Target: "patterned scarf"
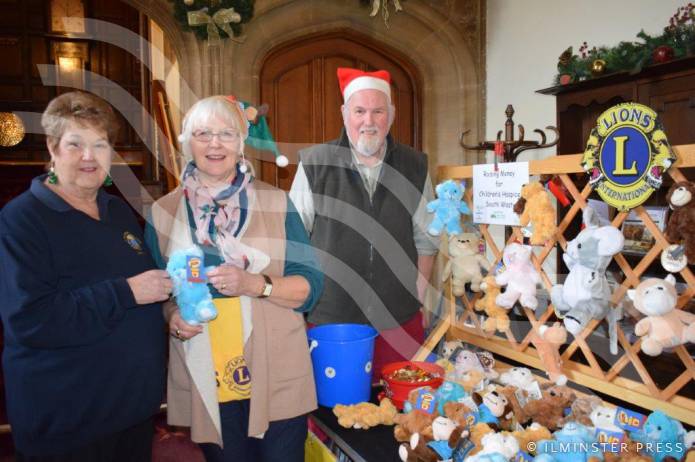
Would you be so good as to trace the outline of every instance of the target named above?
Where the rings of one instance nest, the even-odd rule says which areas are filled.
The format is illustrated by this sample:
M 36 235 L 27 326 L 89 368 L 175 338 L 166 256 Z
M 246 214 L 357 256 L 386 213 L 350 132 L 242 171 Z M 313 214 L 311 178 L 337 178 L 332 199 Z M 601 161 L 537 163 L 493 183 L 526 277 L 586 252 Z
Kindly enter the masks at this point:
M 243 224 L 241 220 L 240 195 L 254 178 L 248 173 L 241 173 L 237 167 L 235 178 L 228 186 L 215 190 L 203 185 L 200 180 L 198 170 L 194 162 L 189 162 L 182 176 L 184 193 L 193 213 L 195 224 L 195 235 L 199 244 L 205 246 L 216 246 L 225 262 L 244 269 L 248 266 L 248 260 L 241 250 L 240 242 L 236 235 Z M 211 237 L 211 227 L 214 229 Z

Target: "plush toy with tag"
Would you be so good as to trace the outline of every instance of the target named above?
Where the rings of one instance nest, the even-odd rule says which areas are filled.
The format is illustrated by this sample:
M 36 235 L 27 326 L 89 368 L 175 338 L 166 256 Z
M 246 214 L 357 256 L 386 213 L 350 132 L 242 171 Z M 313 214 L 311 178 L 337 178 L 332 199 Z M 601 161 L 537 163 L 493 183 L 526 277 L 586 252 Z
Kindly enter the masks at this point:
M 630 438 L 637 442 L 642 443 L 642 453 L 651 456 L 655 462 L 660 462 L 667 456 L 671 456 L 678 459 L 685 453 L 685 438 L 686 434 L 685 430 L 680 422 L 669 417 L 660 410 L 656 410 L 648 416 L 646 421 L 642 429 L 630 434 Z
M 481 439 L 482 449 L 478 453 L 464 460 L 468 462 L 508 462 L 519 452 L 520 448 L 518 442 L 511 434 L 505 433 L 488 433 Z
M 454 180 L 448 180 L 436 186 L 436 193 L 438 198 L 428 203 L 426 207 L 429 213 L 434 213 L 434 218 L 428 229 L 428 233 L 434 236 L 439 236 L 445 227 L 449 236 L 461 234 L 461 214 L 471 215 L 471 212 L 463 198 L 465 187 Z
M 611 309 L 611 291 L 605 272 L 614 255 L 622 250 L 624 243 L 624 237 L 621 231 L 612 226 L 600 226 L 599 217 L 591 207 L 586 207 L 583 213 L 583 222 L 585 227 L 572 241 L 568 242 L 563 258 L 570 271 L 563 285 L 554 285 L 551 291 L 551 300 L 559 317 L 561 317 L 567 330 L 576 336 L 580 334 L 592 319 L 599 320 L 606 318 L 608 322 L 611 354 L 617 354 L 617 323 L 621 316 L 619 308 Z
M 523 307 L 533 310 L 537 308 L 538 302 L 536 295 L 536 287 L 541 281 L 540 275 L 534 266 L 531 261 L 531 248 L 518 243 L 511 243 L 504 248 L 503 255 L 503 262 L 506 269 L 495 277 L 495 282 L 500 286 L 506 286 L 505 292 L 496 297 L 496 304 L 507 309 L 511 309 L 518 300 Z
M 494 430 L 499 429 L 501 417 L 505 417 L 513 412 L 512 408 L 504 394 L 496 391 L 491 391 L 483 395 L 479 393 L 472 393 L 473 400 L 478 408 L 476 422 L 486 423 Z
M 603 460 L 603 454 L 600 449 L 600 446 L 595 444 L 596 440 L 593 432 L 587 427 L 575 422 L 567 422 L 562 429 L 557 431 L 553 435 L 555 439 L 547 440 L 542 440 L 537 443 L 536 450 L 538 455 L 533 462 L 587 462 L 591 460 Z
M 483 279 L 481 268 L 487 271 L 490 271 L 490 264 L 483 255 L 479 254 L 479 239 L 477 235 L 473 233 L 463 233 L 456 235 L 450 235 L 448 244 L 449 258 L 444 268 L 441 281 L 444 282 L 451 276 L 452 280 L 452 291 L 455 296 L 462 296 L 465 292 L 465 284 L 470 283 L 470 287 L 473 292 L 479 292 L 481 283 Z
M 453 421 L 445 417 L 440 416 L 434 419 L 432 423 L 432 430 L 433 438 L 429 439 L 424 437 L 418 433 L 414 433 L 411 437 L 408 444 L 402 444 L 399 448 L 399 456 L 403 462 L 434 462 L 444 460 L 451 460 L 455 450 L 463 443 L 461 440 L 467 438 L 469 434 L 467 430 L 463 427 L 459 426 Z
M 479 352 L 475 352 L 465 349 L 459 352 L 455 359 L 455 373 L 457 378 L 462 376 L 468 372 L 473 370 L 477 370 L 483 373 L 486 378 L 491 379 L 496 379 L 499 374 L 493 369 L 495 363 L 493 355 L 487 351 Z
M 532 390 L 537 382 L 530 370 L 530 369 L 522 367 L 511 367 L 500 375 L 499 380 L 503 385 L 512 387 L 523 390 Z
M 695 314 L 690 313 L 676 308 L 678 295 L 675 286 L 676 281 L 673 275 L 669 274 L 665 279 L 651 278 L 642 282 L 633 290 L 628 290 L 628 296 L 634 303 L 634 307 L 646 316 L 635 325 L 635 335 L 642 337 L 641 349 L 646 355 L 657 356 L 666 348 L 670 348 L 690 342 L 695 342 Z
M 532 245 L 543 245 L 553 237 L 557 230 L 555 222 L 556 217 L 556 212 L 552 205 L 549 193 L 540 182 L 532 182 L 523 186 L 522 187 L 519 200 L 515 204 L 513 209 L 516 214 L 520 215 L 519 221 L 520 227 L 525 227 L 530 224 L 532 228 L 532 235 L 530 241 Z
M 565 386 L 561 386 L 544 384 L 542 387 L 542 395 L 541 399 L 530 399 L 526 404 L 523 409 L 525 416 L 529 421 L 538 423 L 553 431 L 557 429 L 563 424 L 564 412 L 566 408 L 570 408 L 572 403 L 577 398 L 572 390 Z
M 480 287 L 486 295 L 476 301 L 474 307 L 476 311 L 483 311 L 488 315 L 483 324 L 483 330 L 488 333 L 493 333 L 496 331 L 504 332 L 510 327 L 510 321 L 506 309 L 497 305 L 496 300 L 497 296 L 501 293 L 501 288 L 496 284 L 494 276 L 489 275 L 484 278 Z
M 665 236 L 668 241 L 675 244 L 682 243 L 685 247 L 686 256 L 689 264 L 695 264 L 695 233 L 692 232 L 695 228 L 695 201 L 693 197 L 695 194 L 695 182 L 683 181 L 674 184 L 669 190 L 667 194 L 667 200 L 671 209 L 669 220 L 665 232 Z
M 172 293 L 180 310 L 181 317 L 187 323 L 193 325 L 204 323 L 216 318 L 217 314 L 207 283 L 206 273 L 210 268 L 203 267 L 203 252 L 199 247 L 195 246 L 188 249 L 175 251 L 170 256 L 166 268 L 173 284 Z
M 418 433 L 428 438 L 432 438 L 432 423 L 436 417 L 436 413 L 431 414 L 417 409 L 415 409 L 408 413 L 399 413 L 394 416 L 394 422 L 396 425 L 394 429 L 394 437 L 396 441 L 403 442 L 409 441 L 413 433 Z

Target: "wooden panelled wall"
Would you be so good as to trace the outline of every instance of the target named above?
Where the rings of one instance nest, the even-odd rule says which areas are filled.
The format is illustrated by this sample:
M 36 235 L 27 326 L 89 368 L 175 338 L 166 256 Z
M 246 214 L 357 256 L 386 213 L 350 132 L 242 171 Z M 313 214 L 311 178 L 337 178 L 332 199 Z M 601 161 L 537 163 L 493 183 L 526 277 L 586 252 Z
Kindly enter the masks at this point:
M 118 47 L 94 40 L 85 40 L 74 34 L 51 31 L 51 0 L 2 0 L 0 16 L 0 111 L 22 111 L 40 114 L 50 100 L 58 94 L 72 89 L 43 84 L 37 65 L 46 64 L 55 65 L 54 47 L 66 43 L 74 43 L 87 48 L 85 69 L 111 80 L 129 93 L 149 111 L 149 73 L 144 65 L 149 56 L 137 57 Z M 0 147 L 0 207 L 27 187 L 31 178 L 44 170 L 48 157 L 43 135 L 28 133 L 24 140 L 14 148 Z M 140 127 L 148 137 L 149 129 L 138 107 L 128 113 L 120 114 L 121 130 L 116 146 L 118 152 L 139 179 L 147 183 L 153 179 L 156 166 L 135 129 Z M 132 7 L 117 0 L 107 1 L 83 0 L 85 17 L 106 21 L 121 26 L 147 38 L 148 27 L 147 18 Z M 98 90 L 88 78 L 84 81 L 88 90 Z M 124 166 L 114 166 L 114 175 L 123 170 Z M 71 0 L 64 0 L 60 4 L 70 4 Z M 147 53 L 147 48 L 143 47 L 141 52 Z

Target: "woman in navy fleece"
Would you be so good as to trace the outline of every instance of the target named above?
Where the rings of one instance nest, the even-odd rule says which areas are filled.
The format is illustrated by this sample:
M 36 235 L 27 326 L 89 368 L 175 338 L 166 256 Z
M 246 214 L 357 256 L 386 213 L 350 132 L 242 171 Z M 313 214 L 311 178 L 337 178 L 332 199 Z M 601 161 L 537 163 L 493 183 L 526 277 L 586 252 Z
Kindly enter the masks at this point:
M 0 311 L 5 332 L 3 361 L 8 413 L 19 461 L 146 461 L 151 459 L 152 416 L 158 411 L 164 387 L 165 335 L 160 302 L 168 298 L 172 285 L 165 272 L 157 269 L 143 242 L 142 232 L 134 215 L 123 201 L 101 190 L 109 171 L 118 124 L 111 106 L 95 96 L 81 92 L 68 92 L 52 100 L 41 118 L 51 158 L 50 173 L 33 179 L 30 189 L 6 205 L 0 214 Z

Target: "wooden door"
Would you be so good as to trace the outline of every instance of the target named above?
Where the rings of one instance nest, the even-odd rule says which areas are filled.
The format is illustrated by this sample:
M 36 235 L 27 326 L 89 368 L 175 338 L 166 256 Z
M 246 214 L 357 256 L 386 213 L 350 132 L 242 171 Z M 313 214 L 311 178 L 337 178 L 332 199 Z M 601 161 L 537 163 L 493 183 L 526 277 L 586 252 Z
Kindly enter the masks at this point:
M 392 100 L 396 108 L 396 117 L 390 132 L 397 141 L 421 149 L 419 83 L 414 66 L 398 53 L 366 37 L 347 30 L 309 36 L 279 46 L 269 53 L 263 65 L 260 76 L 261 92 L 261 102 L 269 104 L 268 124 L 281 152 L 289 158 L 291 164 L 283 169 L 277 168 L 271 158 L 264 155 L 259 178 L 288 191 L 297 168 L 297 151 L 308 146 L 337 138 L 343 126 L 340 110 L 342 99 L 336 73 L 338 67 L 351 67 L 370 71 L 383 68 L 391 73 Z

